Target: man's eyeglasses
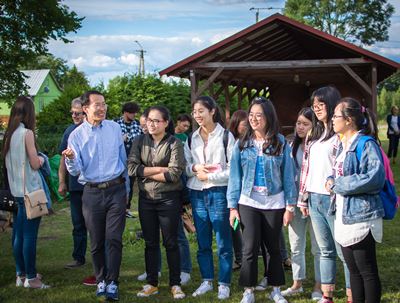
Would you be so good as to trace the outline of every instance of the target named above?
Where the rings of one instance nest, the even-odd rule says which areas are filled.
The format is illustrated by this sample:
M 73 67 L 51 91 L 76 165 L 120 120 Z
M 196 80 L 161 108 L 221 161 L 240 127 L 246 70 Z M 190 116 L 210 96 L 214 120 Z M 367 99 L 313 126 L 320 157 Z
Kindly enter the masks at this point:
M 79 116 L 83 114 L 83 112 L 76 112 L 72 111 L 69 113 L 73 116 Z
M 151 119 L 147 118 L 146 121 L 147 124 L 153 124 L 157 126 L 159 123 L 164 121 L 165 120 Z

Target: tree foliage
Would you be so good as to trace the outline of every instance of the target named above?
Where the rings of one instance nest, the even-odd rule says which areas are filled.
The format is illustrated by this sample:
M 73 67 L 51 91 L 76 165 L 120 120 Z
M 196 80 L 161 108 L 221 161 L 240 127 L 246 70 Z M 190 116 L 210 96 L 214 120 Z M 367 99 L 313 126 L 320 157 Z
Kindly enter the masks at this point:
M 61 96 L 45 107 L 37 116 L 37 124 L 39 136 L 52 133 L 53 134 L 61 134 L 72 121 L 69 114 L 71 103 L 73 99 L 82 95 L 86 91 L 90 89 L 89 83 L 83 72 L 79 72 L 75 66 L 66 72 L 64 76 L 65 79 L 64 84 L 64 89 Z
M 72 42 L 66 38 L 66 34 L 70 32 L 75 32 L 80 28 L 83 18 L 79 18 L 75 12 L 69 10 L 69 8 L 58 0 L 43 0 L 39 1 L 23 0 L 3 0 L 0 4 L 0 81 L 1 85 L 0 90 L 0 98 L 8 99 L 13 98 L 24 91 L 24 77 L 18 69 L 22 66 L 27 66 L 31 60 L 41 54 L 43 55 L 47 53 L 47 44 L 49 40 L 61 39 L 65 43 Z
M 121 108 L 123 104 L 129 101 L 137 102 L 140 106 L 142 111 L 146 108 L 153 105 L 164 105 L 169 109 L 174 120 L 178 114 L 190 112 L 190 89 L 184 80 L 164 82 L 156 75 L 149 75 L 143 76 L 136 74 L 126 74 L 123 76 L 118 76 L 110 80 L 106 92 L 106 100 L 108 104 L 108 118 L 114 118 L 121 115 Z
M 384 87 L 383 87 L 378 97 L 378 119 L 380 120 L 385 119 L 388 114 L 390 113 L 391 107 L 395 105 L 399 107 L 400 107 L 400 89 L 399 87 L 396 91 L 392 91 L 388 90 Z
M 287 0 L 285 4 L 284 13 L 287 16 L 314 27 L 335 36 L 351 42 L 357 42 L 365 45 L 369 45 L 373 44 L 377 41 L 384 41 L 388 40 L 388 30 L 391 24 L 390 19 L 394 11 L 394 7 L 386 0 L 368 0 L 364 1 L 356 0 Z

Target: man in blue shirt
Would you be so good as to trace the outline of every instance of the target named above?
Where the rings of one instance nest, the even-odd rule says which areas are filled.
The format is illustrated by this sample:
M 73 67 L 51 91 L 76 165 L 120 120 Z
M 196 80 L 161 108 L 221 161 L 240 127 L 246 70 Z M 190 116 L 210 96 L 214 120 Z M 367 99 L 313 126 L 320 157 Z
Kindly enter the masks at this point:
M 132 146 L 133 139 L 137 136 L 143 134 L 142 128 L 140 126 L 139 121 L 135 119 L 135 115 L 139 112 L 140 108 L 137 103 L 133 102 L 128 102 L 122 105 L 122 115 L 120 118 L 113 120 L 120 125 L 124 141 L 125 148 L 127 156 L 129 156 L 130 150 Z M 133 194 L 132 188 L 134 183 L 135 177 L 129 177 L 130 181 L 130 188 L 131 190 L 128 198 L 128 202 L 127 206 L 126 215 L 127 218 L 135 218 L 129 210 L 131 206 L 131 201 Z
M 67 174 L 64 157 L 62 156 L 59 167 L 58 175 L 59 177 L 59 185 L 58 192 L 64 197 L 69 190 L 70 196 L 70 205 L 71 217 L 73 228 L 73 254 L 72 252 L 73 262 L 64 265 L 67 269 L 79 267 L 85 264 L 85 259 L 87 244 L 87 232 L 85 222 L 82 211 L 82 203 L 83 185 L 78 182 L 78 177 L 69 175 L 68 178 L 68 189 L 67 187 L 66 176 Z M 84 121 L 84 114 L 83 112 L 80 98 L 74 98 L 71 103 L 71 115 L 74 123 L 66 129 L 63 135 L 61 143 L 59 147 L 59 152 L 60 154 L 67 148 L 69 135 Z
M 96 296 L 105 297 L 109 300 L 118 300 L 118 281 L 122 255 L 122 236 L 125 225 L 125 212 L 129 191 L 129 181 L 127 171 L 127 158 L 120 127 L 115 121 L 106 120 L 107 106 L 104 96 L 99 91 L 87 91 L 81 98 L 83 111 L 86 115 L 86 120 L 77 128 L 71 134 L 68 141 L 68 148 L 62 152 L 66 159 L 66 165 L 70 175 L 78 176 L 78 181 L 85 186 L 82 198 L 83 212 L 91 240 L 91 251 L 97 284 Z

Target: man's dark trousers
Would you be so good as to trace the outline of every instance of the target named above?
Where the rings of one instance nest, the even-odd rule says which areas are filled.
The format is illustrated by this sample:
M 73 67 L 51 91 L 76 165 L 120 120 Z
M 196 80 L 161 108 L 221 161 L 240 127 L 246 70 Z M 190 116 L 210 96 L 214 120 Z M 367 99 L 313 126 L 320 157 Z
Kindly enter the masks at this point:
M 82 199 L 83 203 L 83 212 L 87 228 L 89 232 L 91 243 L 91 251 L 93 262 L 94 270 L 97 282 L 104 280 L 108 283 L 112 281 L 118 282 L 120 268 L 122 256 L 122 236 L 125 226 L 126 199 L 127 199 L 125 183 L 108 187 L 110 188 L 101 189 L 85 185 Z M 107 272 L 104 271 L 107 267 Z

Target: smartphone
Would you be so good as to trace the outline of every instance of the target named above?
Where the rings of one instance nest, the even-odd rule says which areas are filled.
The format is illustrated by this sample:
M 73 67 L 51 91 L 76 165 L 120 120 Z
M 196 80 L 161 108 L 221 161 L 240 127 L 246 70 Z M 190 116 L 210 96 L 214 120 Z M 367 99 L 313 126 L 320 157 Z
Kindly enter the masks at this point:
M 237 227 L 238 229 L 239 224 L 239 220 L 236 218 L 235 218 L 233 226 L 234 231 L 236 231 Z

